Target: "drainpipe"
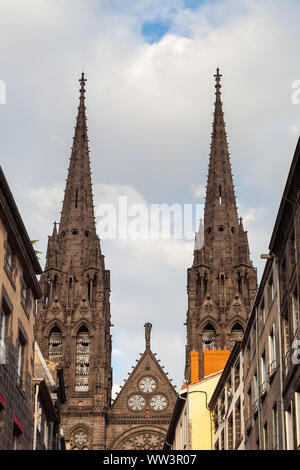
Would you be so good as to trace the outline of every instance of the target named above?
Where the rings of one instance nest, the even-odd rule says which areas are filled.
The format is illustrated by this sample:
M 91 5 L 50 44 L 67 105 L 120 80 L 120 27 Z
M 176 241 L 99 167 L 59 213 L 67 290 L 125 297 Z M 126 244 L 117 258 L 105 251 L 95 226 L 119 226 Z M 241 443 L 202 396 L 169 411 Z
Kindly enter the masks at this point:
M 179 398 L 185 401 L 186 401 L 186 428 L 187 446 L 187 450 L 189 450 L 189 409 L 188 392 L 189 394 L 188 387 L 188 382 L 187 384 L 187 397 L 185 398 L 181 397 L 180 393 L 179 396 L 178 394 Z
M 279 363 L 280 385 L 280 394 L 281 414 L 281 418 L 282 424 L 281 428 L 282 432 L 282 450 L 286 450 L 286 445 L 284 427 L 285 420 L 284 419 L 283 393 L 283 382 L 282 373 L 283 369 L 282 362 L 283 357 L 282 356 L 282 332 L 280 306 L 280 293 L 279 272 L 279 268 L 278 257 L 273 253 L 271 253 L 275 261 L 276 273 L 277 293 L 278 325 L 279 349 Z
M 36 450 L 37 430 L 37 423 L 40 416 L 40 415 L 38 412 L 38 400 L 39 386 L 39 382 L 35 384 L 35 392 L 34 411 L 34 422 L 33 441 L 33 450 Z
M 255 308 L 255 320 L 256 324 L 255 333 L 256 348 L 255 349 L 257 378 L 258 394 L 258 423 L 259 443 L 259 450 L 261 450 L 261 415 L 260 396 L 260 389 L 259 384 L 261 379 L 260 377 L 261 369 L 260 371 L 259 356 L 259 350 L 258 329 L 258 309 L 256 305 Z M 251 388 L 252 386 L 254 384 L 251 384 Z

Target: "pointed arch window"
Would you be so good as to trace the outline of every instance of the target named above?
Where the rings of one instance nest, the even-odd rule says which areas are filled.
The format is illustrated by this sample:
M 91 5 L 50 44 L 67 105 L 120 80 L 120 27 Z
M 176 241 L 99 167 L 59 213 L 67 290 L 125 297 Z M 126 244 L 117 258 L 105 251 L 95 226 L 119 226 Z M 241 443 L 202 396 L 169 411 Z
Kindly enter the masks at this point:
M 62 333 L 60 329 L 56 324 L 51 330 L 49 336 L 49 340 L 48 355 L 49 359 L 58 363 L 62 363 Z
M 237 341 L 241 341 L 243 339 L 244 331 L 244 330 L 242 326 L 239 322 L 236 322 L 233 326 L 231 332 L 231 342 L 234 343 Z
M 81 392 L 85 392 L 89 390 L 89 373 L 90 351 L 90 336 L 89 331 L 84 324 L 78 331 L 76 339 L 76 362 L 75 385 L 75 391 Z
M 205 327 L 203 331 L 202 339 L 203 343 L 203 350 L 211 350 L 215 349 L 216 339 L 216 331 L 214 327 L 211 323 L 208 323 Z

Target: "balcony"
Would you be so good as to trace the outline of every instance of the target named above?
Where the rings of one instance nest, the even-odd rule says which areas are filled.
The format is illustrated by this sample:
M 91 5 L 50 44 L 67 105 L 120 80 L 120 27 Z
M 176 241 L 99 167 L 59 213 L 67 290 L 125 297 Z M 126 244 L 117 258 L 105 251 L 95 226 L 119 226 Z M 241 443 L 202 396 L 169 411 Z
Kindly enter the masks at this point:
M 257 400 L 255 400 L 252 406 L 252 413 L 254 417 L 258 412 L 259 406 L 259 401 Z
M 263 382 L 260 387 L 259 389 L 261 400 L 263 400 L 267 392 L 267 382 Z
M 268 369 L 268 373 L 267 371 L 268 379 L 268 380 L 270 384 L 275 374 L 277 369 L 276 365 L 276 361 L 274 360 L 269 364 Z

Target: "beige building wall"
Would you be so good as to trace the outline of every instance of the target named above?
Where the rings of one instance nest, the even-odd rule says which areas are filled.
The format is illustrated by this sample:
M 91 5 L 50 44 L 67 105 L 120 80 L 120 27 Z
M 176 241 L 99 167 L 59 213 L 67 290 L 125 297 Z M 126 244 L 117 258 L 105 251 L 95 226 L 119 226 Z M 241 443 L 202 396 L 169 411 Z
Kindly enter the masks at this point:
M 172 450 L 213 450 L 213 431 L 212 414 L 208 408 L 208 404 L 210 400 L 221 375 L 222 371 L 207 377 L 200 381 L 183 389 L 180 394 L 185 403 L 177 422 L 173 443 Z

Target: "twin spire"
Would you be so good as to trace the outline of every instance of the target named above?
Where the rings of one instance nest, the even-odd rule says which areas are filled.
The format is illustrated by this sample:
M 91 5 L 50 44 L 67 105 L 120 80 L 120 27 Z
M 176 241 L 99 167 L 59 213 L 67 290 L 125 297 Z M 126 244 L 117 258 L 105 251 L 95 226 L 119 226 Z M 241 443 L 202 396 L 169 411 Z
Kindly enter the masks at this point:
M 83 72 L 80 80 L 80 93 L 79 104 L 72 149 L 64 198 L 59 229 L 60 234 L 69 230 L 75 232 L 77 231 L 96 232 L 94 214 L 92 188 L 87 130 L 87 123 L 85 101 L 85 84 L 86 80 Z
M 208 175 L 206 191 L 206 196 L 204 216 L 204 226 L 205 240 L 208 244 L 212 239 L 218 230 L 228 229 L 227 233 L 233 233 L 237 231 L 238 227 L 238 217 L 234 189 L 226 131 L 225 127 L 224 116 L 221 98 L 221 80 L 222 76 L 218 67 L 215 76 L 216 84 L 214 117 L 213 122 Z

